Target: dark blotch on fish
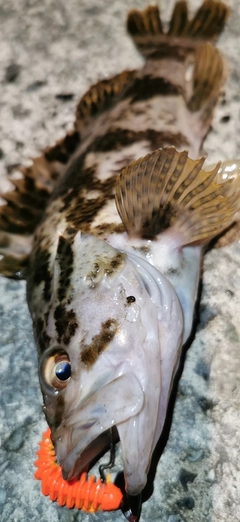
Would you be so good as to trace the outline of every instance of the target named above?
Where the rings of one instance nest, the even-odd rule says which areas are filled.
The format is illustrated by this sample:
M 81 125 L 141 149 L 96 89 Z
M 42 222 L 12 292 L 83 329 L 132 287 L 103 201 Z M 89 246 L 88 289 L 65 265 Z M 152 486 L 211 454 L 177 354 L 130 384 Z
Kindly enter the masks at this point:
M 155 96 L 162 96 L 177 95 L 182 94 L 182 89 L 176 85 L 169 82 L 163 78 L 159 77 L 144 76 L 143 78 L 136 78 L 130 87 L 126 92 L 124 97 L 127 98 L 130 96 L 132 96 L 131 104 L 137 101 L 141 101 L 149 99 Z
M 141 234 L 143 239 L 154 239 L 160 231 L 162 231 L 170 227 L 176 216 L 176 212 L 174 206 L 170 202 L 162 208 L 161 204 L 158 208 L 153 209 L 151 219 L 146 219 L 142 226 L 142 230 Z
M 122 265 L 124 257 L 124 255 L 120 253 L 117 253 L 111 260 L 108 267 L 106 269 L 106 273 L 109 275 L 113 274 L 114 272 L 118 270 L 118 268 Z
M 51 293 L 52 275 L 49 269 L 50 261 L 50 252 L 40 247 L 36 252 L 34 256 L 34 262 L 32 268 L 33 279 L 31 285 L 32 287 L 40 285 L 41 282 L 44 282 L 43 297 L 47 303 L 51 298 Z
M 61 143 L 57 143 L 56 146 L 51 148 L 45 152 L 45 157 L 49 162 L 57 161 L 61 163 L 65 164 L 69 161 L 69 156 L 75 151 L 80 142 L 80 137 L 78 132 L 76 131 L 66 136 Z
M 58 244 L 57 253 L 57 259 L 59 264 L 60 272 L 59 281 L 58 294 L 58 298 L 61 302 L 65 297 L 70 284 L 71 275 L 73 270 L 73 256 L 72 245 L 70 240 L 60 236 Z
M 60 198 L 63 203 L 62 212 L 66 212 L 66 220 L 69 227 L 80 229 L 85 232 L 89 232 L 90 225 L 98 212 L 105 205 L 107 200 L 114 198 L 113 190 L 115 186 L 115 177 L 110 178 L 103 182 L 99 180 L 94 179 L 97 167 L 85 168 L 84 167 L 85 156 L 84 155 L 77 158 L 70 167 L 54 192 L 52 200 Z M 85 188 L 89 191 L 94 190 L 100 191 L 101 195 L 95 199 L 89 200 L 80 195 Z M 70 186 L 72 190 L 68 190 Z
M 100 333 L 94 336 L 93 337 L 91 343 L 87 345 L 83 345 L 82 349 L 81 360 L 87 367 L 89 370 L 96 361 L 98 357 L 107 347 L 114 337 L 117 331 L 118 322 L 114 319 L 109 319 L 103 323 L 102 322 Z
M 78 325 L 75 312 L 71 309 L 72 310 L 68 310 L 62 305 L 58 305 L 55 310 L 54 315 L 56 331 L 57 331 L 58 337 L 57 339 L 59 343 L 63 343 L 67 346 L 74 335 L 76 331 Z
M 130 129 L 116 128 L 111 130 L 103 136 L 97 137 L 93 143 L 92 147 L 95 152 L 108 152 L 122 149 L 122 148 L 141 141 L 148 141 L 151 146 L 151 150 L 153 151 L 159 148 L 162 148 L 170 143 L 177 148 L 183 145 L 187 146 L 189 145 L 185 137 L 180 133 L 174 133 L 167 131 L 160 132 L 153 129 L 147 129 L 143 131 L 134 131 Z M 125 164 L 128 163 L 126 159 Z
M 46 349 L 48 346 L 50 341 L 50 337 L 47 335 L 46 330 L 46 324 L 44 320 L 41 317 L 37 319 L 36 328 L 36 336 L 38 344 L 38 347 L 41 353 L 43 353 Z

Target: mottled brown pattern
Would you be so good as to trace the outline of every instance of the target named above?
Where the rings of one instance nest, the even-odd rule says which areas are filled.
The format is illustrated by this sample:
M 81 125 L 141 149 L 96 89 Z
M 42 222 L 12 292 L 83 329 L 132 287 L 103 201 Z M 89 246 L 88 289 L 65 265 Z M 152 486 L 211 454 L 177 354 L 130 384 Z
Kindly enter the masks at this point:
M 88 369 L 90 369 L 97 359 L 100 354 L 106 349 L 109 344 L 113 339 L 117 331 L 118 324 L 115 319 L 109 319 L 102 323 L 100 333 L 94 336 L 93 336 L 92 340 L 90 344 L 81 346 L 81 361 L 85 364 Z
M 43 298 L 46 302 L 50 301 L 51 297 L 52 273 L 50 266 L 50 254 L 48 250 L 40 247 L 36 251 L 34 256 L 33 261 L 30 266 L 31 269 L 29 277 L 29 288 L 34 288 L 34 286 L 37 286 L 44 282 L 43 294 Z
M 115 128 L 113 129 L 109 129 L 109 132 L 104 135 L 97 138 L 93 143 L 91 147 L 95 152 L 107 152 L 120 150 L 134 143 L 142 141 L 148 141 L 150 145 L 150 150 L 154 150 L 165 146 L 171 144 L 176 147 L 186 146 L 189 145 L 186 138 L 183 134 L 166 131 L 159 131 L 149 128 L 143 131 L 134 131 L 130 129 Z M 117 172 L 112 174 L 117 174 Z
M 69 158 L 75 151 L 80 142 L 80 134 L 76 131 L 67 135 L 64 139 L 59 142 L 54 146 L 45 150 L 45 158 L 50 162 L 56 161 L 67 165 Z
M 114 194 L 115 180 L 113 176 L 104 181 L 96 179 L 95 174 L 96 168 L 84 168 L 84 163 L 86 155 L 82 155 L 76 159 L 71 167 L 64 177 L 54 193 L 53 194 L 52 201 L 60 199 L 61 201 L 61 210 L 67 221 L 69 226 L 73 227 L 77 230 L 89 231 L 92 222 L 98 211 L 102 209 L 108 199 L 114 199 Z M 95 199 L 87 200 L 83 194 L 83 189 L 100 191 L 101 195 Z
M 76 112 L 76 127 L 81 127 L 83 123 L 86 125 L 93 118 L 99 115 L 100 113 L 108 110 L 116 103 L 126 87 L 135 76 L 135 71 L 125 71 L 112 78 L 106 80 L 102 80 L 90 88 L 79 102 Z
M 99 257 L 99 261 L 96 261 L 92 267 L 91 265 L 91 270 L 90 272 L 86 272 L 86 280 L 90 280 L 92 283 L 91 287 L 94 288 L 96 283 L 95 279 L 96 280 L 99 276 L 99 273 L 103 272 L 109 276 L 118 271 L 119 268 L 123 265 L 125 258 L 125 254 L 123 254 L 119 252 L 117 252 L 115 256 L 106 260 L 103 259 Z
M 94 235 L 100 238 L 108 237 L 110 234 L 115 233 L 122 233 L 126 230 L 122 223 L 120 224 L 115 223 L 107 224 L 109 223 L 104 223 L 95 227 L 94 227 L 90 230 L 92 235 Z
M 76 316 L 74 310 L 67 310 L 65 306 L 60 303 L 56 308 L 54 312 L 55 325 L 58 337 L 57 336 L 57 341 L 61 344 L 68 345 L 75 333 L 78 326 Z

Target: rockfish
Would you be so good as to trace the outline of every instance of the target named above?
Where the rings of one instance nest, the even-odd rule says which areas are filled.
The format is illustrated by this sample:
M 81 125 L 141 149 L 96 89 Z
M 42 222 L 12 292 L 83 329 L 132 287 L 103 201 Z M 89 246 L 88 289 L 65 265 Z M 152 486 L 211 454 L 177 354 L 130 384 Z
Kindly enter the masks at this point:
M 50 427 L 56 454 L 66 480 L 77 475 L 116 439 L 120 439 L 126 494 L 125 516 L 130 520 L 137 520 L 140 512 L 140 495 L 145 485 L 153 451 L 162 432 L 171 391 L 183 346 L 191 332 L 201 269 L 202 256 L 206 245 L 235 222 L 239 208 L 239 165 L 236 161 L 217 165 L 207 172 L 203 168 L 204 159 L 200 159 L 203 140 L 206 136 L 225 76 L 223 59 L 212 43 L 221 31 L 228 15 L 228 9 L 222 2 L 205 0 L 193 18 L 189 19 L 186 1 L 176 2 L 168 30 L 163 28 L 158 8 L 151 6 L 142 11 L 133 10 L 128 14 L 127 29 L 146 61 L 140 70 L 126 71 L 94 85 L 83 97 L 77 107 L 74 131 L 34 160 L 32 166 L 22 169 L 23 179 L 13 181 L 16 190 L 3 195 L 7 204 L 0 209 L 1 250 L 0 272 L 6 276 L 23 277 L 27 279 L 27 296 L 39 358 L 39 376 L 44 405 L 43 410 Z

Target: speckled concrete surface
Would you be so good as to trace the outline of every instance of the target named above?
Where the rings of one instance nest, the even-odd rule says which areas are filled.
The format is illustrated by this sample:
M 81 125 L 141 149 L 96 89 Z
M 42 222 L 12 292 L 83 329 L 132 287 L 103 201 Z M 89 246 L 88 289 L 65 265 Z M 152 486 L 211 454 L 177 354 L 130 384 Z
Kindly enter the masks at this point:
M 141 521 L 146 522 L 235 522 L 240 520 L 240 467 L 239 463 L 240 403 L 240 328 L 238 316 L 240 297 L 240 242 L 228 247 L 208 253 L 205 258 L 199 323 L 194 341 L 187 354 L 183 373 L 179 383 L 172 424 L 166 448 L 157 467 L 153 494 L 143 506 Z M 103 0 L 70 0 L 66 3 L 61 0 L 9 0 L 0 4 L 0 110 L 0 150 L 1 186 L 7 187 L 9 183 L 4 176 L 5 172 L 13 173 L 13 165 L 26 161 L 42 147 L 52 143 L 71 128 L 76 102 L 90 84 L 126 68 L 136 67 L 142 62 L 124 30 L 125 16 L 130 7 L 141 7 L 148 3 L 142 0 Z M 0 279 L 0 311 L 1 321 L 0 344 L 1 369 L 0 374 L 1 407 L 0 428 L 1 439 L 0 460 L 0 521 L 5 522 L 49 521 L 79 522 L 124 521 L 120 512 L 91 515 L 59 507 L 40 495 L 39 483 L 33 480 L 34 453 L 45 424 L 41 411 L 41 398 L 38 385 L 36 357 L 25 296 L 25 283 Z M 233 14 L 219 44 L 229 63 L 229 76 L 223 101 L 216 112 L 212 130 L 205 144 L 210 162 L 240 156 L 240 95 L 239 91 L 240 7 L 238 0 L 231 2 Z M 162 8 L 166 19 L 173 2 L 162 1 Z M 190 0 L 191 9 L 199 5 L 200 1 Z M 62 94 L 69 95 L 63 100 Z

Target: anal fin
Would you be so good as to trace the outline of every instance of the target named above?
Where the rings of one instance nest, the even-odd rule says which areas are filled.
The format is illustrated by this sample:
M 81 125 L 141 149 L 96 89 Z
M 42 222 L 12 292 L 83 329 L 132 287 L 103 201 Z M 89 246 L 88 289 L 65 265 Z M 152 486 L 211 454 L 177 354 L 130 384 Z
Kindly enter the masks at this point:
M 127 231 L 130 236 L 150 239 L 154 239 L 165 230 L 172 227 L 180 237 L 182 246 L 197 243 L 206 243 L 219 234 L 233 223 L 240 206 L 239 200 L 240 188 L 240 179 L 235 180 L 235 191 L 229 191 L 229 182 L 217 185 L 215 178 L 219 168 L 219 163 L 211 172 L 206 172 L 201 168 L 205 159 L 192 160 L 188 157 L 187 152 L 178 152 L 171 147 L 156 151 L 132 163 L 122 171 L 117 181 L 116 194 L 116 203 L 119 214 Z

